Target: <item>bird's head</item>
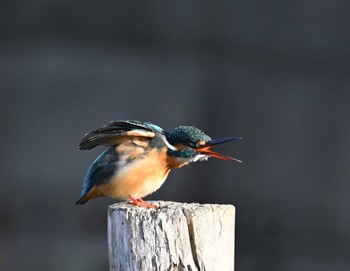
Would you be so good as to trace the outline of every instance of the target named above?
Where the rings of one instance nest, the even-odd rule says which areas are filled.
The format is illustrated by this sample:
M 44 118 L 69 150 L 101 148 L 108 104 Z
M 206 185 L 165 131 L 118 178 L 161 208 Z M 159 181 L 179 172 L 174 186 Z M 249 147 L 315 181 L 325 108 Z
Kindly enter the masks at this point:
M 227 142 L 242 139 L 239 137 L 229 137 L 225 138 L 213 139 L 199 129 L 195 127 L 191 126 L 180 126 L 175 128 L 169 132 L 165 132 L 166 139 L 170 144 L 173 148 L 168 148 L 168 154 L 171 156 L 186 160 L 188 162 L 192 162 L 205 160 L 210 157 L 214 157 L 219 159 L 228 160 L 239 162 L 242 162 L 235 158 L 212 151 L 211 149 L 213 146 L 221 144 Z

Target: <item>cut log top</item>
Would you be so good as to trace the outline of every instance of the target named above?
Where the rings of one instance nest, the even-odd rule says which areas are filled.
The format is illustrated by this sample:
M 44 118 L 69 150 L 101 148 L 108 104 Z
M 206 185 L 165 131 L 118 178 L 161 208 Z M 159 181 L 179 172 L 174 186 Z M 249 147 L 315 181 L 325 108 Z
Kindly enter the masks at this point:
M 204 270 L 208 271 L 215 270 L 233 270 L 234 260 L 234 228 L 235 208 L 231 205 L 205 204 L 191 203 L 193 204 L 171 202 L 153 201 L 160 207 L 155 209 L 147 209 L 143 207 L 135 207 L 123 202 L 109 206 L 108 213 L 108 234 L 110 269 L 114 271 L 150 271 L 181 270 L 185 271 Z

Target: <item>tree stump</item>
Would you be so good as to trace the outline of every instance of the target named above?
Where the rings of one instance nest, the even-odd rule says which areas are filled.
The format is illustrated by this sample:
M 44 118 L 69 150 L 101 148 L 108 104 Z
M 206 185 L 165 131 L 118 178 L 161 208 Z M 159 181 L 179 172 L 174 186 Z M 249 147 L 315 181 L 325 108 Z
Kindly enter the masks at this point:
M 119 203 L 109 206 L 108 213 L 108 238 L 110 271 L 195 271 L 227 271 L 234 270 L 234 238 L 235 208 L 231 205 L 205 204 L 193 204 L 157 201 L 151 202 L 160 206 L 155 209 L 149 209 L 142 207 L 136 207 L 126 203 Z

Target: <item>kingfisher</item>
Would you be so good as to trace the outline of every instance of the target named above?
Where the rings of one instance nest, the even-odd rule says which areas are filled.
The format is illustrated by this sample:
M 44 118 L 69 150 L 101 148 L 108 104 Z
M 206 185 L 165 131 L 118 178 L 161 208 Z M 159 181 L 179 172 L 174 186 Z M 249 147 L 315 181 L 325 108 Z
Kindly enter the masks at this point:
M 190 126 L 179 126 L 169 131 L 164 130 L 160 127 L 150 122 L 143 122 L 135 120 L 116 120 L 109 123 L 84 135 L 79 145 L 81 150 L 88 150 L 100 145 L 107 146 L 106 150 L 94 161 L 88 169 L 84 180 L 82 194 L 76 204 L 84 204 L 91 199 L 107 196 L 119 200 L 130 200 L 129 204 L 155 209 L 156 205 L 146 202 L 142 198 L 158 190 L 165 181 L 169 173 L 173 169 L 180 168 L 193 162 L 206 160 L 210 157 L 226 160 L 242 162 L 235 158 L 215 152 L 211 148 L 216 145 L 235 140 L 240 140 L 242 137 L 230 137 L 213 139 L 196 127 Z

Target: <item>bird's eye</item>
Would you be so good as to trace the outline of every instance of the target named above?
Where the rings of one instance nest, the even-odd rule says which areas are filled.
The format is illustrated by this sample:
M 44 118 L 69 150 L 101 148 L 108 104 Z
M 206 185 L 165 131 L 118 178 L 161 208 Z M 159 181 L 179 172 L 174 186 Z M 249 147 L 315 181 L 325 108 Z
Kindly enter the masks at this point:
M 189 147 L 194 148 L 196 147 L 196 144 L 192 142 L 189 142 L 188 145 Z

